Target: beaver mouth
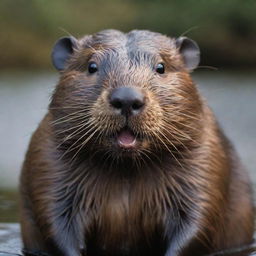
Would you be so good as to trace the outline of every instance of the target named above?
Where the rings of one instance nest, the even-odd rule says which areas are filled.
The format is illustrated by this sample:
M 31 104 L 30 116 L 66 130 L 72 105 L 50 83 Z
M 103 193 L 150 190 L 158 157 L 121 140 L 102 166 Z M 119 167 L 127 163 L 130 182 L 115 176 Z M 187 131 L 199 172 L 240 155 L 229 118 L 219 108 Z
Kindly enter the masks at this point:
M 119 131 L 116 136 L 117 145 L 123 149 L 132 149 L 136 147 L 137 141 L 137 137 L 133 131 L 129 128 L 127 127 L 125 127 Z

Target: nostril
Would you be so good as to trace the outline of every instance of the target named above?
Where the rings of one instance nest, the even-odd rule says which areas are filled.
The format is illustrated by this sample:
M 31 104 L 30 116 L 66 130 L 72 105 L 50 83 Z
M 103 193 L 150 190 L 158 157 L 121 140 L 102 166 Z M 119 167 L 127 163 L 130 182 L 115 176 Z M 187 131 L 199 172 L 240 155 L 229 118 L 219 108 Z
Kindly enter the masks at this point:
M 114 99 L 110 101 L 110 103 L 114 108 L 118 109 L 122 109 L 123 105 L 121 100 L 119 99 Z
M 140 113 L 142 109 L 142 108 L 145 104 L 145 99 L 143 93 L 138 89 L 130 87 L 121 87 L 114 89 L 110 95 L 109 96 L 109 104 L 115 109 L 115 113 L 117 114 L 128 115 L 136 115 Z
M 132 106 L 131 106 L 133 110 L 139 110 L 144 106 L 144 102 L 139 100 L 137 100 L 133 102 Z

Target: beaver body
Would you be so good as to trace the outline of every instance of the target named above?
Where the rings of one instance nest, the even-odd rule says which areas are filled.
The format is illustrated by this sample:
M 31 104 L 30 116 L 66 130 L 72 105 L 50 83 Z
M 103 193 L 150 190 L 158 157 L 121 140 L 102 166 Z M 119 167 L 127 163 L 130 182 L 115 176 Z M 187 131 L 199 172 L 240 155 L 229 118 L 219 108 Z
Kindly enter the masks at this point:
M 55 44 L 52 55 L 54 65 L 61 73 L 60 80 L 53 94 L 48 112 L 33 136 L 24 163 L 21 176 L 21 225 L 25 253 L 42 252 L 52 255 L 76 256 L 81 255 L 124 256 L 147 255 L 172 256 L 201 255 L 224 249 L 251 243 L 253 232 L 253 212 L 251 186 L 246 172 L 242 167 L 232 146 L 219 127 L 212 112 L 200 95 L 189 74 L 199 63 L 199 49 L 195 42 L 185 37 L 175 39 L 147 31 L 133 31 L 127 34 L 114 30 L 106 30 L 93 35 L 86 36 L 79 40 L 72 37 L 61 39 Z

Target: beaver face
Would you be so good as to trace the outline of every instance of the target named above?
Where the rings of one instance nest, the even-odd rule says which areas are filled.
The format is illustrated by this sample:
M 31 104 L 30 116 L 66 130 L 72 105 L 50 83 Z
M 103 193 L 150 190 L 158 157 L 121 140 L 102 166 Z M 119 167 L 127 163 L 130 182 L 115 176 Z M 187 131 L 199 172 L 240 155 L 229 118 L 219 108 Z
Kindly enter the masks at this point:
M 145 156 L 159 150 L 169 151 L 173 154 L 187 148 L 188 143 L 192 143 L 200 127 L 201 100 L 189 75 L 189 71 L 196 67 L 199 61 L 199 49 L 195 42 L 187 38 L 172 39 L 157 33 L 146 31 L 133 31 L 127 34 L 112 30 L 106 30 L 91 36 L 86 36 L 79 40 L 72 38 L 62 38 L 55 44 L 52 56 L 55 67 L 61 71 L 61 76 L 51 102 L 50 109 L 53 119 L 52 126 L 60 148 L 76 156 L 85 150 L 94 151 L 113 156 Z

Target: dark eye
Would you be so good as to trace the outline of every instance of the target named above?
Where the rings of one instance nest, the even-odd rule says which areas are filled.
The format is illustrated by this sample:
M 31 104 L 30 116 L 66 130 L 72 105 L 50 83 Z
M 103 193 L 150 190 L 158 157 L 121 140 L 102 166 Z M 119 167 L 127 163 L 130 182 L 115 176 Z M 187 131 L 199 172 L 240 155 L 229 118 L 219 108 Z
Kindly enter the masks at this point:
M 96 63 L 94 62 L 90 62 L 88 65 L 88 71 L 91 75 L 92 74 L 98 71 L 98 67 Z
M 156 65 L 156 69 L 155 69 L 157 73 L 161 74 L 165 73 L 165 68 L 163 63 L 159 63 Z

